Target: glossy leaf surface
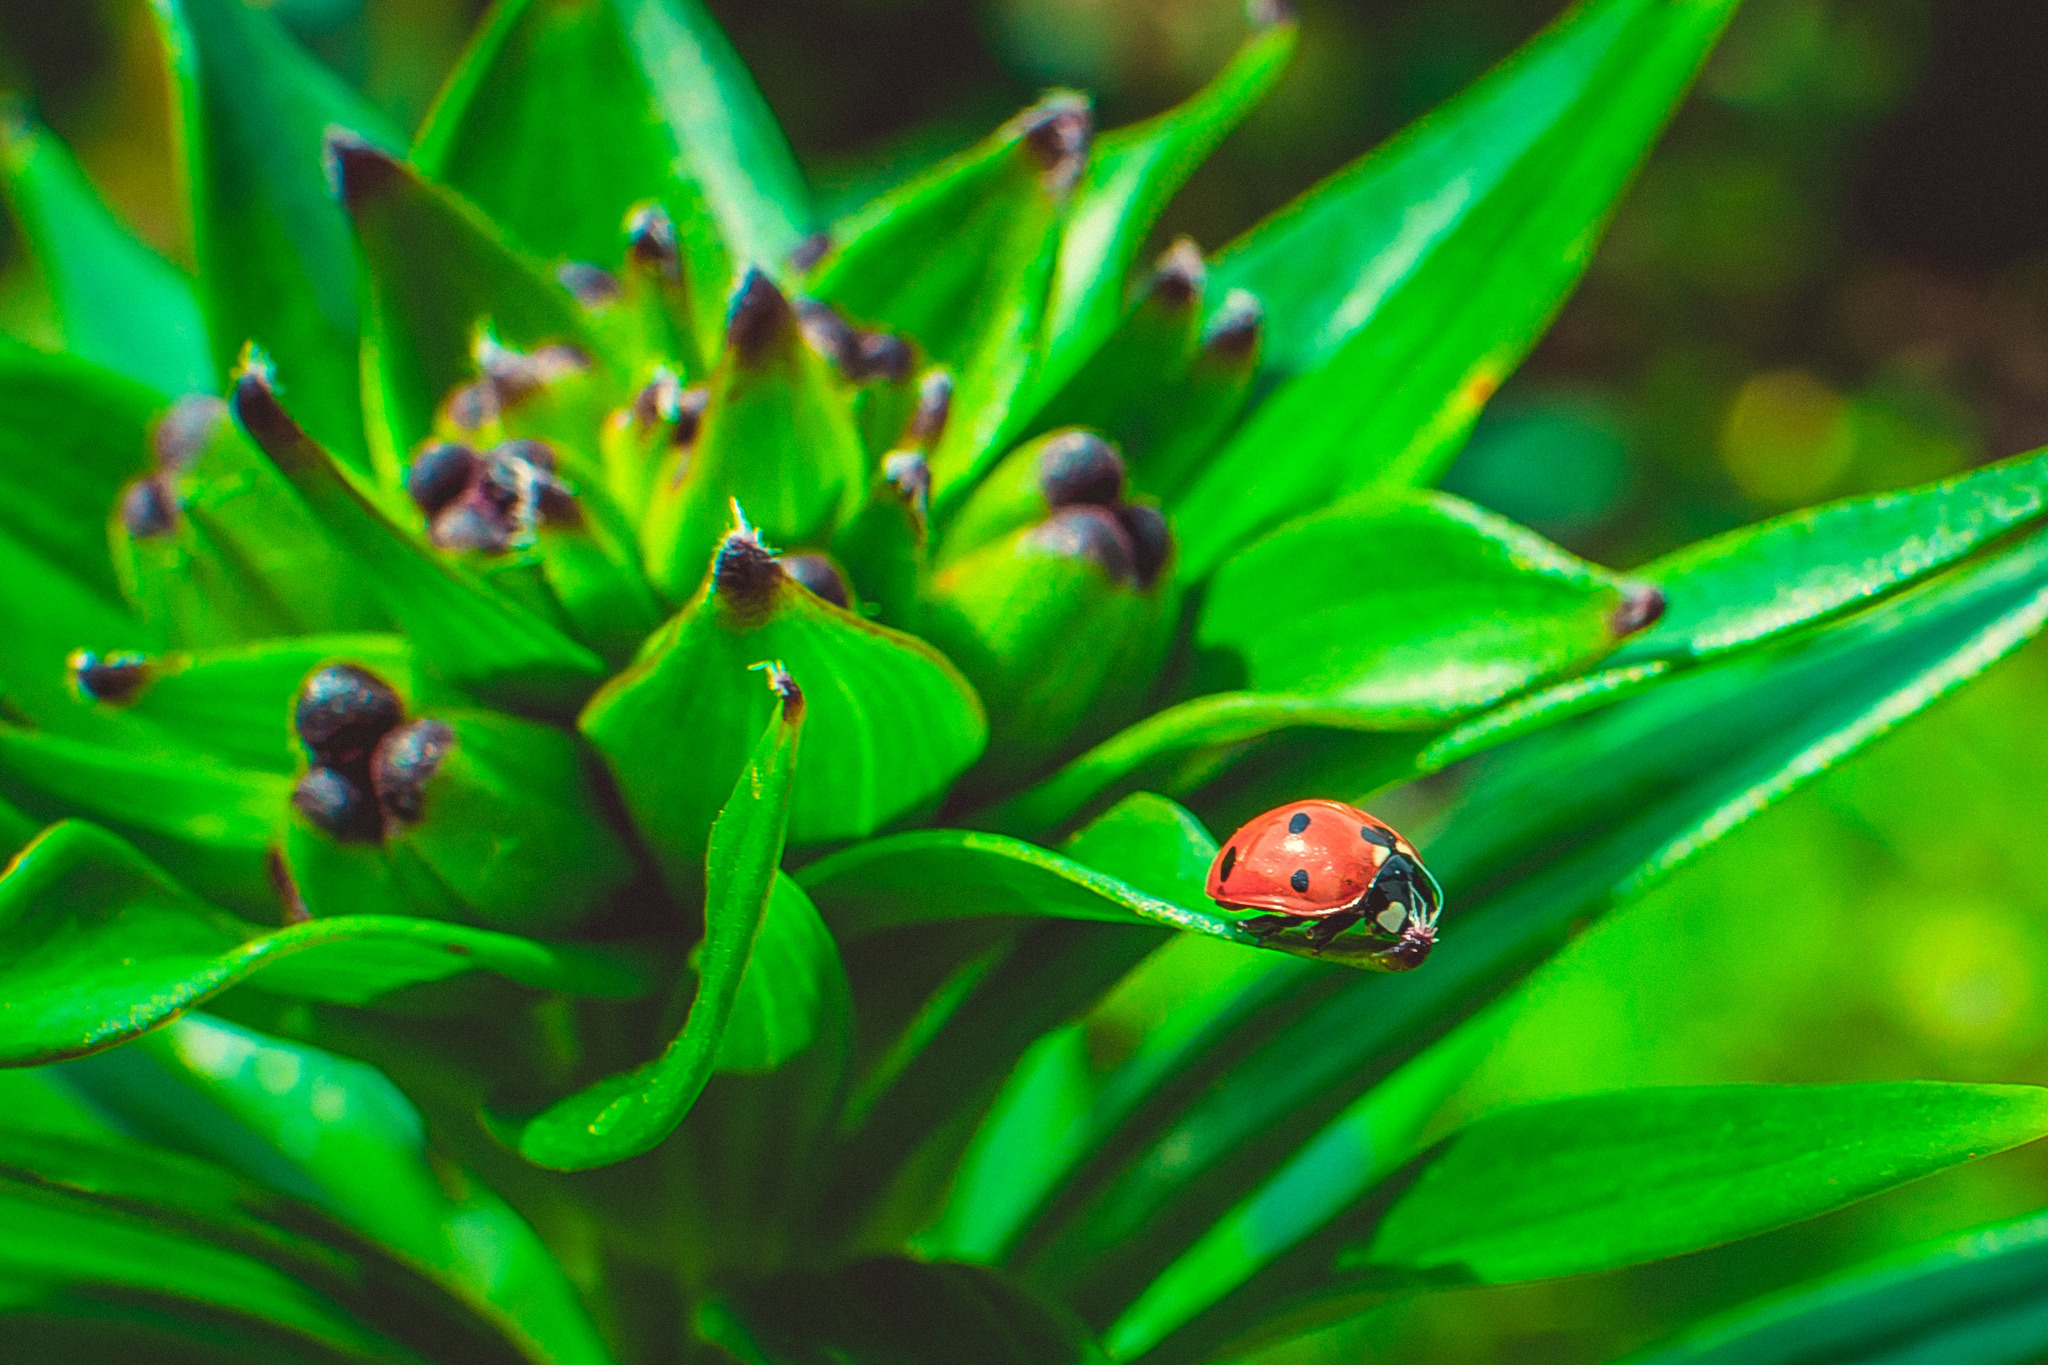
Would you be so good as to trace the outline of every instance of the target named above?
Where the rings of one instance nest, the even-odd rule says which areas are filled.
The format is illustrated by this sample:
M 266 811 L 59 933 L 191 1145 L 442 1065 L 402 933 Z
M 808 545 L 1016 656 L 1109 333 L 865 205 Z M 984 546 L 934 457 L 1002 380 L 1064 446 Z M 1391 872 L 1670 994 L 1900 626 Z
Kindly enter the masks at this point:
M 1265 381 L 1272 389 L 1179 503 L 1184 575 L 1201 578 L 1252 534 L 1369 483 L 1423 483 L 1442 469 L 1493 392 L 1525 354 L 1578 280 L 1612 208 L 1734 10 L 1733 0 L 1598 0 L 1577 7 L 1468 91 L 1272 217 L 1222 253 L 1211 271 L 1212 289 L 1246 288 L 1266 304 Z
M 826 1015 L 846 989 L 843 968 L 832 935 L 802 887 L 788 876 L 777 876 L 759 931 L 736 990 L 732 1012 L 717 1052 L 718 1071 L 745 1073 L 772 1071 L 808 1049 L 826 1026 Z
M 645 988 L 640 972 L 618 957 L 434 921 L 371 914 L 316 920 L 269 930 L 236 919 L 202 902 L 119 839 L 91 825 L 68 821 L 52 828 L 19 856 L 0 881 L 0 939 L 4 939 L 4 1009 L 0 1009 L 0 1062 L 22 1066 L 96 1051 L 137 1036 L 235 985 L 252 980 L 273 993 L 347 1003 L 363 1002 L 406 986 L 481 969 L 536 988 L 628 997 Z
M 557 1170 L 582 1170 L 610 1164 L 651 1149 L 669 1135 L 693 1105 L 712 1074 L 775 885 L 789 820 L 799 737 L 805 724 L 806 698 L 778 667 L 769 671 L 776 704 L 750 760 L 711 830 L 706 856 L 705 933 L 698 951 L 695 991 L 681 1030 L 658 1058 L 626 1073 L 610 1076 L 561 1101 L 518 1128 L 516 1147 L 531 1162 Z

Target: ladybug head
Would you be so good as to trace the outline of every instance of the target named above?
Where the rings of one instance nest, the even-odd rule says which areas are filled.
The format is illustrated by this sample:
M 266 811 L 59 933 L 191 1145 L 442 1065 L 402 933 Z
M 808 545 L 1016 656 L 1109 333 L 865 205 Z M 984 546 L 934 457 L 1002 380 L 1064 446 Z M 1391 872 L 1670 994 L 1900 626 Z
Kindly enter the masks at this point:
M 1407 971 L 1420 966 L 1430 955 L 1437 937 L 1439 912 L 1435 907 L 1419 908 L 1407 919 L 1395 944 L 1385 950 L 1382 956 L 1394 970 Z

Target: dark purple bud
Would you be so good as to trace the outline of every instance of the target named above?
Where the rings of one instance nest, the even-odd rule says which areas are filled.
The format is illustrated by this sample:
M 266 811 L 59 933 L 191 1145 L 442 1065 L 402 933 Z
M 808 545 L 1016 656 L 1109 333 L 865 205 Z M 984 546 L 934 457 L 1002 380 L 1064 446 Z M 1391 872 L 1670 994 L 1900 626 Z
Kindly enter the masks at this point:
M 552 383 L 588 369 L 592 363 L 590 357 L 578 347 L 564 344 L 545 345 L 529 353 L 505 346 L 487 336 L 478 341 L 476 359 L 501 406 L 508 406 Z
M 151 666 L 146 656 L 138 653 L 124 652 L 101 656 L 91 651 L 80 649 L 70 655 L 67 661 L 74 687 L 80 695 L 90 701 L 118 706 L 129 703 L 142 692 L 151 679 Z
M 174 473 L 183 472 L 192 465 L 227 415 L 226 403 L 210 395 L 192 394 L 178 398 L 159 420 L 152 434 L 152 447 L 158 463 L 164 470 Z
M 1054 507 L 1088 504 L 1111 507 L 1122 498 L 1126 477 L 1125 464 L 1115 448 L 1094 432 L 1077 428 L 1054 435 L 1046 444 L 1039 457 L 1039 484 L 1049 504 Z
M 346 208 L 354 213 L 405 178 L 405 170 L 396 159 L 353 132 L 332 127 L 326 133 L 324 143 L 330 185 Z
M 1044 179 L 1048 189 L 1064 194 L 1077 181 L 1086 162 L 1093 133 L 1093 115 L 1087 103 L 1074 95 L 1053 96 L 1023 115 L 1023 136 L 1025 144 L 1044 170 Z
M 369 793 L 350 778 L 330 767 L 316 766 L 298 781 L 291 798 L 292 805 L 309 823 L 341 842 L 375 843 L 382 839 L 382 820 L 376 803 Z
M 906 499 L 921 519 L 927 514 L 931 482 L 929 464 L 922 452 L 914 448 L 889 453 L 884 459 L 882 467 L 883 475 Z
M 912 349 L 902 338 L 885 332 L 868 331 L 856 334 L 853 349 L 846 366 L 848 377 L 857 382 L 880 380 L 893 383 L 900 382 L 907 377 L 913 361 Z
M 790 263 L 797 271 L 807 273 L 819 263 L 829 253 L 832 244 L 830 234 L 820 230 L 803 238 L 791 252 Z
M 807 299 L 796 303 L 795 308 L 804 337 L 816 353 L 844 369 L 851 369 L 856 359 L 858 343 L 855 330 L 833 306 L 820 301 Z
M 642 203 L 629 211 L 625 226 L 627 241 L 627 260 L 631 266 L 673 279 L 680 275 L 681 259 L 678 235 L 673 220 L 663 207 L 654 203 Z
M 779 563 L 786 575 L 820 598 L 842 609 L 850 608 L 850 597 L 845 582 L 839 570 L 828 557 L 813 552 L 781 556 Z
M 304 468 L 326 457 L 279 401 L 267 366 L 252 357 L 231 380 L 230 409 L 246 433 L 282 469 Z
M 1112 579 L 1128 584 L 1136 582 L 1135 552 L 1129 536 L 1114 514 L 1102 507 L 1087 505 L 1063 508 L 1029 534 L 1031 542 L 1047 552 L 1086 560 L 1103 569 Z
M 470 551 L 494 554 L 508 550 L 520 533 L 520 527 L 504 508 L 496 505 L 482 488 L 477 488 L 444 509 L 433 519 L 428 538 L 438 548 L 457 552 Z
M 384 735 L 403 720 L 403 702 L 394 689 L 373 674 L 354 664 L 333 664 L 317 670 L 301 686 L 294 706 L 294 731 L 320 764 L 341 769 L 362 761 Z
M 394 820 L 412 824 L 423 817 L 426 788 L 456 744 L 452 727 L 436 719 L 424 719 L 393 729 L 377 746 L 370 764 L 372 786 L 384 814 Z
M 1202 344 L 1206 352 L 1226 361 L 1243 363 L 1256 354 L 1261 338 L 1263 307 L 1256 296 L 1245 290 L 1232 289 L 1205 330 Z
M 561 265 L 556 272 L 557 279 L 579 303 L 588 308 L 601 308 L 616 302 L 622 291 L 619 280 L 610 272 L 592 263 L 571 261 Z
M 493 447 L 490 452 L 493 457 L 521 461 L 535 469 L 552 473 L 558 468 L 558 457 L 554 448 L 547 442 L 536 438 L 520 437 L 505 440 Z
M 685 447 L 695 443 L 710 397 L 709 387 L 697 386 L 679 391 L 672 420 L 676 426 L 671 438 L 673 444 Z
M 776 586 L 785 575 L 776 557 L 764 547 L 756 531 L 744 525 L 726 536 L 715 555 L 712 579 L 714 592 L 730 601 L 735 609 L 743 613 L 765 610 Z
M 178 504 L 175 496 L 161 476 L 152 475 L 135 481 L 124 490 L 119 505 L 120 519 L 128 534 L 138 540 L 168 535 L 175 531 L 178 517 Z
M 1206 283 L 1206 267 L 1198 247 L 1190 237 L 1179 237 L 1157 260 L 1150 286 L 1151 297 L 1172 310 L 1179 311 L 1192 306 L 1199 298 Z
M 443 413 L 447 423 L 458 431 L 475 432 L 497 419 L 501 411 L 496 388 L 489 380 L 481 380 L 458 387 L 452 391 L 444 404 Z
M 1124 504 L 1113 510 L 1130 539 L 1133 547 L 1134 565 L 1139 586 L 1149 589 L 1172 553 L 1173 543 L 1171 532 L 1164 515 L 1155 507 L 1145 504 Z
M 479 470 L 479 457 L 473 449 L 460 443 L 435 441 L 424 445 L 407 470 L 405 477 L 406 491 L 418 507 L 431 518 L 463 494 Z
M 787 300 L 771 279 L 757 268 L 749 268 L 731 299 L 727 321 L 727 343 L 738 363 L 746 367 L 758 366 L 794 321 L 794 314 Z
M 751 669 L 763 671 L 769 688 L 778 698 L 781 704 L 783 721 L 794 724 L 801 719 L 806 702 L 803 692 L 788 672 L 780 660 L 762 662 L 751 665 Z
M 926 372 L 920 383 L 918 402 L 905 434 L 907 443 L 927 447 L 936 443 L 942 433 L 949 415 L 955 380 L 950 371 L 943 368 L 935 368 Z
M 1666 608 L 1666 597 L 1658 587 L 1648 584 L 1631 585 L 1610 619 L 1610 632 L 1618 638 L 1633 634 L 1649 627 L 1661 618 Z
M 650 380 L 637 394 L 630 409 L 630 420 L 637 425 L 650 428 L 662 422 L 673 422 L 676 418 L 683 390 L 679 378 L 666 367 L 658 367 Z

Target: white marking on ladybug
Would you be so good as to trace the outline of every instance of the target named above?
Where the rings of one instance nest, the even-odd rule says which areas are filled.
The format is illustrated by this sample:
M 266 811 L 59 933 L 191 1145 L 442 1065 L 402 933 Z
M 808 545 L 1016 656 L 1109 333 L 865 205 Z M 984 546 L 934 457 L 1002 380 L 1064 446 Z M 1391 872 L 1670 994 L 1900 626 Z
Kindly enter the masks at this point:
M 1376 922 L 1387 932 L 1398 932 L 1407 918 L 1407 907 L 1401 903 L 1392 903 L 1376 917 Z

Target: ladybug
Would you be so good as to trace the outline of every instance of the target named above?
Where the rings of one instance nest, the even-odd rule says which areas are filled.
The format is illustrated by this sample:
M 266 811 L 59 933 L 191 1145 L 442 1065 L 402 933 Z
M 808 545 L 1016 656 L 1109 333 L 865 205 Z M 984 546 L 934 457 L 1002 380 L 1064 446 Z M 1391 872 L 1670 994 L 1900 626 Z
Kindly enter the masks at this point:
M 1443 893 L 1411 844 L 1384 822 L 1352 806 L 1332 800 L 1312 799 L 1289 803 L 1252 819 L 1227 840 L 1209 868 L 1206 891 L 1220 906 L 1270 911 L 1247 922 L 1247 927 L 1262 939 L 1286 928 L 1308 925 L 1308 942 L 1318 952 L 1340 933 L 1363 921 L 1369 934 L 1392 945 L 1384 953 L 1384 964 L 1398 971 L 1418 967 L 1433 948 Z

